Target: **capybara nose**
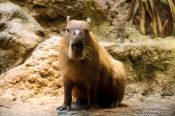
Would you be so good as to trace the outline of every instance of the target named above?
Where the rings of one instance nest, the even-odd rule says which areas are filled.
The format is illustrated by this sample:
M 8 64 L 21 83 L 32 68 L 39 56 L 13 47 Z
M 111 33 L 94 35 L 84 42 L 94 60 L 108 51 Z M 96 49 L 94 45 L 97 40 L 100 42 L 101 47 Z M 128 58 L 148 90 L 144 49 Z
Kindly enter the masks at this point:
M 75 43 L 72 43 L 71 46 L 72 49 L 83 49 L 83 44 L 79 42 Z
M 73 34 L 73 35 L 77 36 L 82 35 L 82 34 L 81 30 L 78 30 L 78 29 L 74 31 Z

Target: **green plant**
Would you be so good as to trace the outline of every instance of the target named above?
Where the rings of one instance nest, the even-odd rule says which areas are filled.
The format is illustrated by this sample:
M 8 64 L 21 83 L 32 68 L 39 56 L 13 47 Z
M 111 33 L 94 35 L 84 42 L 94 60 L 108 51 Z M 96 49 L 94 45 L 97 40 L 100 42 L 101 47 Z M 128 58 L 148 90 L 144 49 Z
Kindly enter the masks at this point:
M 175 35 L 175 8 L 173 0 L 132 0 L 131 3 L 131 8 L 128 14 L 127 20 L 132 22 L 133 24 L 136 19 L 137 16 L 139 15 L 140 32 L 144 35 L 146 35 L 146 29 L 151 29 L 152 34 L 153 32 L 154 37 L 159 37 L 157 36 L 165 37 L 168 29 L 168 27 L 171 33 L 171 35 Z M 158 5 L 161 4 L 168 6 L 170 10 L 171 17 L 169 19 L 167 18 L 166 20 L 162 21 L 161 17 L 159 15 L 159 11 Z M 168 26 L 171 23 L 171 21 L 173 26 L 169 28 Z M 166 8 L 165 10 L 167 10 Z

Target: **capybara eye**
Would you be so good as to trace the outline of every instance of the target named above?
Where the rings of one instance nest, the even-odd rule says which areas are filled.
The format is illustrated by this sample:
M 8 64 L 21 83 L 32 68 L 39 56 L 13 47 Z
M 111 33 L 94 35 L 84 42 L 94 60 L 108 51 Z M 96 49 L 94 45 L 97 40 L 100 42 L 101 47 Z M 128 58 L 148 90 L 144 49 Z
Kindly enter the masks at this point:
M 85 28 L 85 30 L 86 35 L 89 31 L 88 27 L 86 30 Z
M 69 34 L 70 30 L 68 27 L 66 30 Z

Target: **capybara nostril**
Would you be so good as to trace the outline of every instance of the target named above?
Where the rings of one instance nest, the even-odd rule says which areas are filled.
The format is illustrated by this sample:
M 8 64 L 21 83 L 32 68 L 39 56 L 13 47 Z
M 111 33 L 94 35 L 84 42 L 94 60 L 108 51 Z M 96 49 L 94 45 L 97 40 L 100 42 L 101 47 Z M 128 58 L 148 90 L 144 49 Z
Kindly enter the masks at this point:
M 83 49 L 83 45 L 84 44 L 80 43 L 76 42 L 78 43 L 72 43 L 71 46 L 72 49 Z

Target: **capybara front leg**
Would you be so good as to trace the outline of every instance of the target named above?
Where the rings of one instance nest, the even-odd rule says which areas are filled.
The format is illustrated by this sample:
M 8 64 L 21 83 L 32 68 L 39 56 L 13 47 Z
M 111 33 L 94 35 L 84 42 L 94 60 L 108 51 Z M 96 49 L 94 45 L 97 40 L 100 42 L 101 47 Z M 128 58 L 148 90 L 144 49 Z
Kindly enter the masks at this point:
M 97 106 L 97 86 L 93 83 L 89 86 L 88 91 L 88 105 L 91 109 L 93 107 L 96 108 Z
M 64 82 L 63 80 L 64 88 L 64 101 L 63 105 L 57 108 L 57 109 L 61 111 L 64 110 L 68 110 L 66 109 L 70 110 L 72 101 L 72 94 L 71 96 L 72 90 L 72 84 L 67 82 Z

